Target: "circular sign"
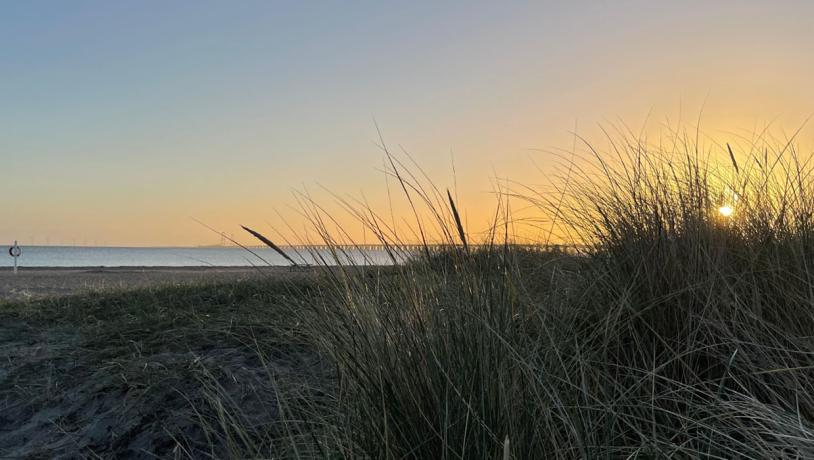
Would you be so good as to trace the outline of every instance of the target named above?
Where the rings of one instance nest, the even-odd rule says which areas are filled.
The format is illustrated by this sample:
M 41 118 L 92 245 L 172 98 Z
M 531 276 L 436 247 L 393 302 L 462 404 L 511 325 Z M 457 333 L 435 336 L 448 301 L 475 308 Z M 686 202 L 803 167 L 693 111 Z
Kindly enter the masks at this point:
M 16 258 L 20 256 L 21 254 L 21 249 L 20 247 L 15 245 L 15 246 L 10 247 L 8 251 L 9 255 Z

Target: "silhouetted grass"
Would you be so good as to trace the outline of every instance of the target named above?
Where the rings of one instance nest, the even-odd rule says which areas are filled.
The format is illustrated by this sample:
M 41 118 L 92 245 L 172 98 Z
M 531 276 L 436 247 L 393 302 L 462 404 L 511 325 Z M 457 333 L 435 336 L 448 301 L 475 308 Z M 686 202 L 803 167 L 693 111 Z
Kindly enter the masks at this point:
M 678 136 L 673 142 L 653 147 L 637 139 L 617 138 L 605 153 L 587 146 L 588 158 L 572 157 L 549 190 L 521 187 L 501 191 L 492 229 L 479 238 L 465 232 L 460 203 L 388 154 L 391 175 L 408 198 L 416 219 L 406 237 L 373 210 L 340 202 L 380 240 L 397 266 L 359 269 L 338 244 L 349 238 L 320 206 L 305 196 L 301 203 L 321 240 L 333 246 L 333 259 L 324 261 L 319 279 L 304 286 L 245 284 L 63 299 L 4 309 L 4 318 L 21 321 L 20 328 L 78 328 L 80 336 L 61 341 L 76 347 L 76 352 L 59 351 L 60 362 L 46 359 L 12 369 L 15 385 L 3 385 L 4 395 L 18 402 L 21 419 L 54 398 L 78 390 L 70 385 L 100 377 L 122 401 L 138 401 L 116 407 L 148 409 L 128 426 L 133 438 L 160 425 L 167 433 L 156 450 L 161 456 L 315 458 L 814 458 L 814 258 L 812 216 L 814 197 L 810 162 L 788 142 L 774 143 L 762 138 L 740 145 L 716 146 L 711 154 L 694 140 Z M 544 229 L 539 247 L 514 245 L 510 200 L 533 205 L 546 220 L 534 223 Z M 577 250 L 550 250 L 543 246 L 551 234 L 554 241 L 573 242 Z M 83 434 L 88 421 L 68 419 L 57 425 Z M 421 251 L 407 252 L 402 243 L 410 239 L 425 243 Z M 168 387 L 183 395 L 183 412 L 176 399 L 163 399 Z M 728 218 L 718 211 L 725 205 L 735 210 Z M 180 412 L 187 425 L 170 415 Z
M 346 457 L 395 458 L 612 458 L 622 457 L 803 458 L 814 456 L 814 308 L 811 166 L 788 142 L 775 146 L 761 138 L 741 148 L 719 148 L 724 164 L 685 136 L 669 148 L 649 146 L 636 139 L 618 138 L 608 152 L 595 152 L 592 161 L 570 160 L 568 179 L 554 183 L 559 194 L 522 187 L 505 193 L 538 207 L 542 215 L 559 217 L 552 228 L 582 248 L 579 255 L 526 250 L 509 244 L 510 214 L 504 204 L 492 231 L 479 245 L 463 234 L 455 203 L 430 184 L 422 183 L 394 160 L 392 174 L 415 206 L 426 205 L 428 220 L 416 220 L 414 231 L 426 242 L 434 233 L 447 249 L 433 253 L 430 247 L 386 276 L 359 276 L 353 271 L 333 270 L 333 293 L 297 309 L 319 349 L 337 365 L 340 384 L 334 408 L 333 450 Z M 368 209 L 356 213 L 387 247 L 398 248 L 400 238 Z M 334 241 L 321 208 L 310 206 L 312 220 L 326 242 Z M 729 218 L 718 212 L 724 205 L 735 209 Z

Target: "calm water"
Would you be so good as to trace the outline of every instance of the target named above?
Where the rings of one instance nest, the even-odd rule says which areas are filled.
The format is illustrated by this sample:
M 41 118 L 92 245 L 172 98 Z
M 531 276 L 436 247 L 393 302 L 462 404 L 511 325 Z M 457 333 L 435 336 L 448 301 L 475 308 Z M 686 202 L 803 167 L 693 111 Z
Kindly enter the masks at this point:
M 17 260 L 20 267 L 105 267 L 162 266 L 180 267 L 189 266 L 240 266 L 265 265 L 266 263 L 244 249 L 234 247 L 176 248 L 146 248 L 98 247 L 31 246 L 21 246 L 23 255 Z M 268 248 L 251 249 L 272 265 L 289 265 L 280 255 Z M 390 262 L 382 251 L 366 251 L 366 255 L 374 264 L 387 264 Z M 0 267 L 11 267 L 14 261 L 8 254 L 8 247 L 3 247 L 0 257 Z M 362 253 L 355 252 L 350 254 L 356 263 L 363 263 Z M 304 257 L 313 264 L 312 258 L 303 252 Z M 301 262 L 294 254 L 290 254 L 296 261 Z M 330 256 L 325 252 L 324 259 L 329 260 Z

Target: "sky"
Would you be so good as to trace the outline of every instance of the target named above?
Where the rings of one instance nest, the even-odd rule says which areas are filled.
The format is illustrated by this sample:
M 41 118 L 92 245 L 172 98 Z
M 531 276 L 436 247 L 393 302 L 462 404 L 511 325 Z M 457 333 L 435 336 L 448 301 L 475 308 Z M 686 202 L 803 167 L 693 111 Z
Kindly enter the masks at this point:
M 293 197 L 303 191 L 328 208 L 335 196 L 363 198 L 375 208 L 389 207 L 378 129 L 389 149 L 407 152 L 438 186 L 455 188 L 468 225 L 474 227 L 493 213 L 495 179 L 534 184 L 544 180 L 554 159 L 540 151 L 570 147 L 575 130 L 590 137 L 600 124 L 619 119 L 635 127 L 649 120 L 703 119 L 703 129 L 720 135 L 770 122 L 783 129 L 795 129 L 814 112 L 814 35 L 812 2 L 690 1 L 457 2 L 105 1 L 32 1 L 4 3 L 0 19 L 0 241 L 20 240 L 24 244 L 179 246 L 217 244 L 221 238 L 198 221 L 243 240 L 240 223 L 273 234 L 306 232 Z M 356 223 L 338 218 L 356 239 L 368 238 Z

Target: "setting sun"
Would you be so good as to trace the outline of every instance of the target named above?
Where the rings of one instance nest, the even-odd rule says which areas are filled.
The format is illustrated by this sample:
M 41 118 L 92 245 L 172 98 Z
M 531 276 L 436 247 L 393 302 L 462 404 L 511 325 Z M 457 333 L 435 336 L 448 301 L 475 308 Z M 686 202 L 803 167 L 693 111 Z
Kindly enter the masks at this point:
M 726 217 L 731 217 L 734 211 L 734 209 L 730 206 L 728 206 L 724 205 L 726 206 L 721 206 L 718 210 L 721 216 Z

